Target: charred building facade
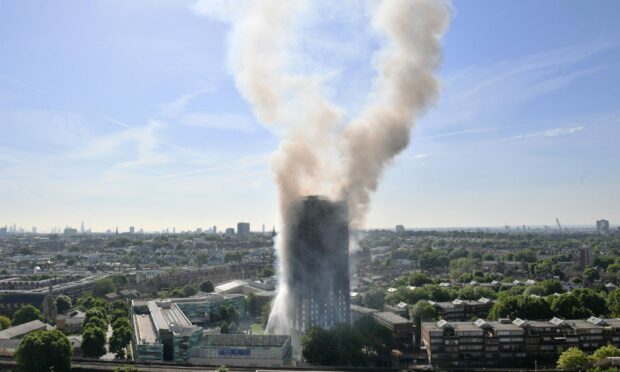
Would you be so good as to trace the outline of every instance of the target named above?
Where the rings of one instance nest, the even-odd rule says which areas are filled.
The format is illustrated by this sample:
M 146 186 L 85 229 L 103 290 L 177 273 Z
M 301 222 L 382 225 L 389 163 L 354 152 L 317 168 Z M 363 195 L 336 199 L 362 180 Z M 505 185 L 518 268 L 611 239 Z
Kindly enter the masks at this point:
M 328 328 L 342 322 L 350 322 L 350 296 L 348 242 L 349 237 L 348 224 L 348 214 L 346 204 L 342 202 L 333 202 L 317 196 L 310 196 L 300 200 L 295 212 L 296 220 L 292 221 L 288 243 L 287 263 L 289 268 L 287 282 L 290 294 L 293 328 L 298 331 L 303 332 L 310 327 L 317 326 Z

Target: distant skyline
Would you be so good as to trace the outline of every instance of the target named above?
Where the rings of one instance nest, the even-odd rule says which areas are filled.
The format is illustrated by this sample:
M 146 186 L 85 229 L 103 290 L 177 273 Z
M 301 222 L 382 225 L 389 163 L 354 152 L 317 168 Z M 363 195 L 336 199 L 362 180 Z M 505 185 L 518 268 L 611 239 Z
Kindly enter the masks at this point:
M 231 78 L 225 53 L 228 25 L 199 15 L 196 1 L 63 1 L 45 2 L 0 0 L 0 226 L 17 224 L 29 231 L 33 225 L 40 231 L 71 226 L 79 230 L 81 221 L 95 231 L 133 226 L 150 231 L 236 227 L 238 221 L 249 221 L 255 230 L 278 225 L 277 197 L 269 159 L 279 143 L 274 135 L 259 124 Z M 439 74 L 443 85 L 440 101 L 418 123 L 411 133 L 412 143 L 387 170 L 372 200 L 366 226 L 390 228 L 399 223 L 408 228 L 526 225 L 554 226 L 556 216 L 564 225 L 593 225 L 597 219 L 608 219 L 613 226 L 620 226 L 620 48 L 619 1 L 604 1 L 529 1 L 455 0 L 452 25 L 444 40 L 444 64 Z M 374 75 L 370 60 L 378 42 L 368 25 L 367 15 L 357 2 L 323 2 L 320 23 L 316 14 L 309 14 L 298 68 L 329 73 L 329 95 L 353 117 L 362 106 Z

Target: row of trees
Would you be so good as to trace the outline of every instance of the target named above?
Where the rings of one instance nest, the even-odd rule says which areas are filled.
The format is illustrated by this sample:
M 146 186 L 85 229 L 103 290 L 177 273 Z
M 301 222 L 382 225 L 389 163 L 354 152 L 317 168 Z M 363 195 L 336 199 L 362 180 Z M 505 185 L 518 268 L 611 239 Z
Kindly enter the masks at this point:
M 83 324 L 82 337 L 82 351 L 85 356 L 89 357 L 98 358 L 106 353 L 106 347 L 108 323 L 108 312 L 107 303 L 100 298 L 88 297 L 78 299 L 78 307 L 86 311 L 85 320 Z
M 127 303 L 122 300 L 117 300 L 111 304 L 111 308 L 112 312 L 110 316 L 111 324 L 113 331 L 113 333 L 109 341 L 110 352 L 114 352 L 117 358 L 125 358 L 125 349 L 131 340 L 132 334 L 131 326 L 129 320 L 129 309 Z
M 620 289 L 613 291 L 606 298 L 602 293 L 598 293 L 591 289 L 582 288 L 573 290 L 572 292 L 548 296 L 549 297 L 538 297 L 525 294 L 519 295 L 504 295 L 500 297 L 491 310 L 489 314 L 489 319 L 496 319 L 506 317 L 513 319 L 517 317 L 530 320 L 539 319 L 548 319 L 554 316 L 566 319 L 582 319 L 591 316 L 620 316 Z
M 588 355 L 577 347 L 572 347 L 563 352 L 559 357 L 556 365 L 559 370 L 579 371 L 583 370 L 600 371 L 602 369 L 596 368 L 596 364 L 608 357 L 620 357 L 620 349 L 612 345 L 607 345 L 596 350 L 592 355 Z
M 314 365 L 335 366 L 388 366 L 393 343 L 393 337 L 391 332 L 377 323 L 370 317 L 364 317 L 351 325 L 342 323 L 329 330 L 315 327 L 309 329 L 302 338 L 302 354 L 307 362 Z

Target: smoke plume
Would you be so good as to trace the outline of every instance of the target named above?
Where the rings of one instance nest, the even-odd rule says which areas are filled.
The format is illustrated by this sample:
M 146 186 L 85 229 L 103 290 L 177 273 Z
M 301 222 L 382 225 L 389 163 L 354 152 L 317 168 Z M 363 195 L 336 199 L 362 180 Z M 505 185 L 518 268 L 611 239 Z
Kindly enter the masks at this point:
M 281 141 L 273 159 L 273 168 L 279 192 L 280 214 L 282 221 L 278 242 L 279 262 L 287 262 L 288 221 L 293 221 L 295 201 L 306 195 L 319 194 L 347 202 L 352 230 L 363 226 L 364 216 L 369 206 L 370 194 L 376 190 L 384 169 L 397 154 L 408 146 L 410 130 L 418 116 L 437 99 L 439 84 L 434 74 L 441 61 L 441 39 L 450 22 L 450 4 L 441 0 L 383 0 L 372 7 L 372 26 L 383 42 L 373 59 L 378 75 L 368 96 L 372 98 L 357 118 L 345 124 L 343 110 L 325 98 L 323 87 L 325 76 L 289 72 L 295 44 L 303 35 L 298 35 L 299 25 L 307 21 L 304 16 L 314 4 L 308 2 L 271 0 L 253 2 L 250 7 L 242 10 L 231 5 L 223 11 L 220 2 L 200 1 L 194 5 L 197 12 L 225 19 L 231 23 L 229 61 L 238 90 L 251 105 L 258 120 L 279 136 Z M 274 333 L 287 332 L 290 326 L 287 282 L 281 279 L 279 294 L 272 311 L 269 327 Z M 290 268 L 279 265 L 279 278 L 287 278 Z M 247 6 L 247 1 L 236 5 Z

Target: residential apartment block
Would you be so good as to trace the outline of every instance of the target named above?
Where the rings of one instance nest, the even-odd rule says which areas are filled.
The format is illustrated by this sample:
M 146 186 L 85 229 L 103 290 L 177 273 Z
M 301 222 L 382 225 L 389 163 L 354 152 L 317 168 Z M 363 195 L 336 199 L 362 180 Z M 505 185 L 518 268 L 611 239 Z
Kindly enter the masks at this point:
M 465 368 L 482 367 L 527 367 L 553 365 L 559 354 L 568 348 L 574 346 L 586 351 L 592 351 L 607 344 L 620 345 L 620 319 L 603 319 L 592 317 L 586 320 L 566 320 L 554 318 L 549 321 L 530 321 L 519 319 L 511 320 L 489 321 L 479 319 L 474 322 L 451 322 L 444 320 L 422 323 L 422 340 L 427 352 L 429 361 L 433 366 L 446 368 L 451 367 Z

